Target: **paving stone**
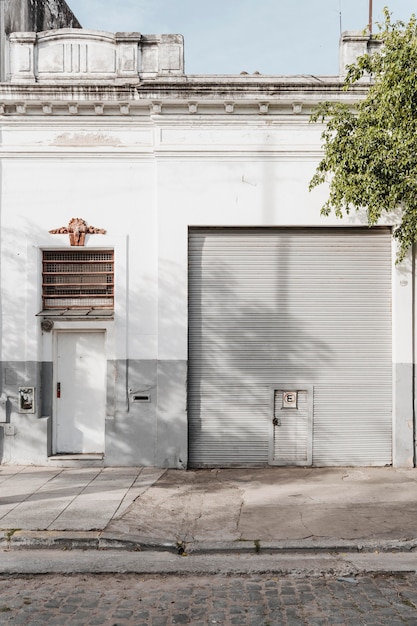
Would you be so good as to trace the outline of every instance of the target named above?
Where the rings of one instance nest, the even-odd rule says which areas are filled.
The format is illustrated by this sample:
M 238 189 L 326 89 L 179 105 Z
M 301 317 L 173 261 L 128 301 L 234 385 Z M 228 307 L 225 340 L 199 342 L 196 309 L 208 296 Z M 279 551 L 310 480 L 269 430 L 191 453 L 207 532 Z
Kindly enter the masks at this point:
M 177 624 L 236 626 L 375 626 L 417 625 L 417 610 L 410 600 L 416 598 L 416 575 L 359 577 L 356 585 L 348 586 L 330 578 L 283 578 L 271 581 L 269 577 L 256 577 L 256 582 L 249 576 L 212 577 L 142 576 L 128 574 L 124 575 L 25 576 L 0 579 L 0 624 L 19 626 L 120 626 L 170 626 Z

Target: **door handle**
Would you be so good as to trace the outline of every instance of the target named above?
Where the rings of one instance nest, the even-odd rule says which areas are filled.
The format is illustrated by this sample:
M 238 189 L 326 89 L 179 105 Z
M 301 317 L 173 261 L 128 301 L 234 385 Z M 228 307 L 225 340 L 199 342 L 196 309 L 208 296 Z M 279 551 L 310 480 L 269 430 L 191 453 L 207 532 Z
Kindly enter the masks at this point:
M 273 421 L 273 425 L 276 426 L 281 426 L 281 419 L 280 419 L 276 417 L 274 417 L 272 421 Z
M 57 388 L 56 392 L 57 394 L 57 398 L 60 398 L 61 396 L 61 384 L 59 381 L 57 384 Z

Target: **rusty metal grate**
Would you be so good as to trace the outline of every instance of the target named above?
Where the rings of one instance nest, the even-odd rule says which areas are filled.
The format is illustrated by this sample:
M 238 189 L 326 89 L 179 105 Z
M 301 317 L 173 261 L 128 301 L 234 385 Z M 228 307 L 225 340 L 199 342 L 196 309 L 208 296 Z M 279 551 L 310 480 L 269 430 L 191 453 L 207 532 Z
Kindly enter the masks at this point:
M 44 309 L 67 308 L 87 308 L 91 307 L 106 308 L 114 308 L 114 250 L 100 251 L 69 251 L 43 251 L 42 289 Z

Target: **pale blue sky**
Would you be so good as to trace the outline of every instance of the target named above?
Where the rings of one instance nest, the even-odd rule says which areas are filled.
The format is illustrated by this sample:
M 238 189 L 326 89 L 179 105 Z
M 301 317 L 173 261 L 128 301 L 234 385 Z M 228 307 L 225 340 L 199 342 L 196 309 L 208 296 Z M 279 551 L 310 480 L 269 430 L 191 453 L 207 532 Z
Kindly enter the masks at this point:
M 307 74 L 330 75 L 338 73 L 338 44 L 340 32 L 340 12 L 343 30 L 362 30 L 368 23 L 369 0 L 125 0 L 66 0 L 84 28 L 111 31 L 138 31 L 146 34 L 179 33 L 185 36 L 185 56 L 186 72 L 190 74 L 238 74 L 242 71 L 252 72 L 258 71 L 264 74 Z M 373 0 L 374 22 L 382 19 L 382 9 L 387 4 L 395 19 L 408 20 L 412 13 L 417 11 L 417 0 Z

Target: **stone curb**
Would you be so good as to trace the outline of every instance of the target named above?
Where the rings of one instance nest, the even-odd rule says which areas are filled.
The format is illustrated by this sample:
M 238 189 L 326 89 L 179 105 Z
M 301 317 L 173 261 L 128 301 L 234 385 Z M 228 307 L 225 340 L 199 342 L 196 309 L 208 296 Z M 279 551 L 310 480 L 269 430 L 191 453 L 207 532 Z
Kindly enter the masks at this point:
M 193 542 L 187 545 L 187 551 L 194 554 L 222 552 L 243 552 L 266 553 L 277 552 L 281 553 L 308 552 L 323 552 L 327 553 L 336 552 L 356 553 L 367 552 L 412 552 L 417 550 L 417 539 L 408 540 L 375 540 L 357 541 L 334 539 L 332 540 L 289 540 L 267 541 L 255 541 L 247 540 L 231 542 Z
M 417 551 L 417 538 L 397 540 L 371 540 L 357 541 L 336 539 L 316 540 L 309 539 L 305 540 L 256 541 L 250 540 L 215 542 L 170 540 L 152 539 L 141 537 L 137 535 L 121 533 L 107 533 L 103 531 L 30 531 L 13 529 L 9 531 L 0 531 L 0 549 L 13 550 L 25 549 L 98 550 L 156 551 L 169 552 L 180 555 L 191 554 L 195 555 L 226 554 L 268 554 L 275 553 L 288 554 L 300 552 L 323 553 L 381 553 L 412 552 Z
M 176 542 L 141 540 L 136 536 L 112 534 L 107 534 L 102 531 L 37 531 L 14 530 L 10 531 L 2 531 L 0 537 L 0 549 L 57 549 L 70 550 L 75 549 L 90 550 L 109 550 L 146 551 L 170 551 L 174 553 L 179 553 L 179 547 Z

